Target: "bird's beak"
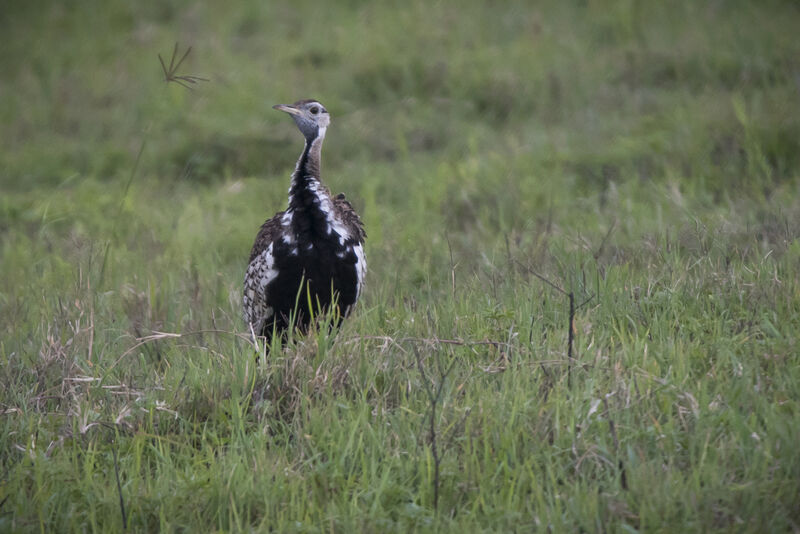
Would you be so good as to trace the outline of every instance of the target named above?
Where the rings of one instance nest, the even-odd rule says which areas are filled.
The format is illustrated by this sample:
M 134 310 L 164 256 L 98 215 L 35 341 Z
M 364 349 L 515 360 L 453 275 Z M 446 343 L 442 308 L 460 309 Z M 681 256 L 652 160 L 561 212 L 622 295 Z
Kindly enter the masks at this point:
M 292 115 L 298 115 L 302 112 L 298 108 L 288 105 L 279 104 L 273 106 L 273 110 L 274 109 L 288 113 Z

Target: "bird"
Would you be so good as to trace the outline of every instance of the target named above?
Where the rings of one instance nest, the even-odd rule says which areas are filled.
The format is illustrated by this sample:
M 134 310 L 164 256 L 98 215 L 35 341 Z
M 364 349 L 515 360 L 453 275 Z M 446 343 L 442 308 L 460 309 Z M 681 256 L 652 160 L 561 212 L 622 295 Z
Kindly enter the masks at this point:
M 367 266 L 364 248 L 366 234 L 360 218 L 343 193 L 333 197 L 321 179 L 321 149 L 330 122 L 330 114 L 317 99 L 304 99 L 289 105 L 278 104 L 272 108 L 290 114 L 305 139 L 304 146 L 291 177 L 287 209 L 276 214 L 261 225 L 252 247 L 244 281 L 243 302 L 243 316 L 252 334 L 265 337 L 268 343 L 276 333 L 283 339 L 290 328 L 307 329 L 312 319 L 322 312 L 331 312 L 330 316 L 337 325 L 351 313 L 364 288 Z

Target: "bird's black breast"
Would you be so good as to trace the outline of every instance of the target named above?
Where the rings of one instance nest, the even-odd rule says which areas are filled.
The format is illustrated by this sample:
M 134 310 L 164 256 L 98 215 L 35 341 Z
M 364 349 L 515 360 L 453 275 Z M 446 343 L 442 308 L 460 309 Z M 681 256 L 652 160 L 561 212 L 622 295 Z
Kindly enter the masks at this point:
M 343 315 L 355 302 L 358 294 L 358 280 L 356 268 L 357 257 L 351 243 L 342 244 L 335 240 L 317 240 L 313 242 L 298 241 L 291 244 L 279 239 L 273 242 L 272 254 L 277 275 L 267 287 L 267 303 L 274 311 L 274 320 L 279 328 L 285 327 L 292 312 L 296 310 L 297 324 L 301 326 L 307 324 L 310 316 L 318 314 L 320 309 L 327 309 L 335 302 Z M 271 329 L 273 325 L 264 325 Z

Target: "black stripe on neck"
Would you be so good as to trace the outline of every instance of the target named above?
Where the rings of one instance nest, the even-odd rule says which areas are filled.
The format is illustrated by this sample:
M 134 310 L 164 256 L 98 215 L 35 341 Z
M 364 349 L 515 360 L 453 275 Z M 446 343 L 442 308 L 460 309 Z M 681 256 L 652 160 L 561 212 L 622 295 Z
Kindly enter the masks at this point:
M 318 141 L 318 136 L 306 139 L 304 148 L 297 163 L 295 171 L 292 177 L 292 183 L 289 194 L 289 207 L 301 210 L 307 209 L 307 196 L 313 194 L 307 189 L 311 179 L 319 181 L 319 149 L 313 152 L 314 143 Z

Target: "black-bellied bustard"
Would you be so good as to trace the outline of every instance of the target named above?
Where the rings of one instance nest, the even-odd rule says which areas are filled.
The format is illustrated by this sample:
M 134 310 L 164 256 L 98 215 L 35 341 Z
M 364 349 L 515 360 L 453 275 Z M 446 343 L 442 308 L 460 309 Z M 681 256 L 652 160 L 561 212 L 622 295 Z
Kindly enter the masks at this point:
M 322 311 L 329 311 L 340 317 L 347 316 L 353 308 L 363 288 L 366 271 L 364 248 L 365 233 L 359 217 L 342 193 L 334 198 L 320 180 L 321 149 L 330 120 L 329 112 L 317 100 L 301 100 L 291 105 L 277 105 L 273 108 L 290 114 L 305 138 L 305 145 L 292 175 L 287 208 L 263 223 L 253 245 L 244 281 L 243 308 L 245 321 L 255 334 L 271 338 L 273 332 L 281 333 L 288 328 L 293 316 L 295 326 L 304 329 L 312 317 Z

